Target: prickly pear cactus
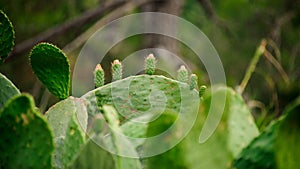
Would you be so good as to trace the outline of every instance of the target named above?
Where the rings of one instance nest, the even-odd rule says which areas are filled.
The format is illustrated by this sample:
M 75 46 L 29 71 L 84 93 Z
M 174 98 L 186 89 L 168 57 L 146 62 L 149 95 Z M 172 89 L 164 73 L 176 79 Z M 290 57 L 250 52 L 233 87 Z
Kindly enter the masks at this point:
M 182 131 L 178 136 L 181 137 L 192 126 L 197 115 L 200 100 L 199 96 L 197 78 L 196 74 L 191 76 L 191 83 L 188 83 L 189 76 L 185 67 L 180 67 L 185 69 L 184 76 L 185 81 L 174 80 L 160 75 L 154 75 L 156 60 L 153 55 L 149 55 L 145 61 L 145 74 L 143 75 L 131 76 L 120 80 L 122 69 L 122 64 L 118 61 L 114 61 L 112 65 L 113 82 L 97 88 L 80 97 L 86 102 L 90 120 L 98 116 L 98 114 L 103 114 L 106 105 L 110 105 L 116 110 L 119 121 L 117 127 L 120 132 L 127 137 L 113 137 L 113 134 L 109 134 L 111 138 L 116 144 L 120 138 L 123 146 L 126 141 L 132 145 L 124 146 L 135 148 L 140 156 L 151 156 L 157 154 L 151 154 L 151 147 L 156 146 L 143 140 L 149 136 L 149 132 L 153 137 L 160 134 L 152 131 L 153 127 L 149 130 L 149 123 L 152 126 L 157 123 L 152 124 L 152 122 L 146 123 L 150 121 L 162 121 L 163 123 L 166 118 L 160 117 L 162 113 L 167 111 L 177 115 L 179 120 L 175 121 L 171 121 L 171 125 L 174 122 L 176 128 Z M 171 132 L 171 134 L 164 136 L 165 139 L 177 136 Z M 182 126 L 189 124 L 186 130 L 183 131 Z M 183 150 L 179 148 L 171 152 L 180 152 Z M 175 160 L 176 154 L 174 155 L 168 159 Z M 164 146 L 170 146 L 167 142 L 162 145 Z M 95 72 L 95 78 L 99 77 Z M 177 138 L 173 140 L 179 140 Z
M 298 98 L 297 100 L 286 108 L 284 112 L 284 116 L 272 123 L 241 152 L 233 162 L 233 166 L 237 169 L 254 169 L 258 168 L 263 169 L 289 169 L 298 168 L 299 164 L 297 157 L 300 155 L 300 152 L 298 144 L 299 138 L 299 115 L 300 99 Z
M 103 149 L 92 140 L 88 140 L 86 144 L 83 148 L 77 155 L 78 155 L 74 161 L 70 164 L 69 168 L 72 169 L 79 169 L 77 168 L 84 169 L 116 169 L 116 164 L 112 154 L 109 152 Z
M 81 149 L 81 146 L 85 144 L 85 135 L 87 124 L 87 114 L 84 103 L 81 99 L 70 97 L 58 103 L 49 109 L 46 113 L 46 117 L 53 131 L 54 135 L 55 150 L 53 156 L 53 166 L 56 168 L 66 168 L 75 158 L 77 154 Z
M 173 168 L 188 169 L 185 158 L 184 157 L 186 154 L 184 147 L 181 146 L 183 145 L 178 145 L 171 149 L 165 153 L 145 159 L 148 168 L 153 168 L 166 169 Z M 146 136 L 149 137 L 155 136 L 169 129 L 174 123 L 178 117 L 178 113 L 168 110 L 164 112 L 163 112 L 160 117 L 156 120 L 147 124 L 149 125 Z M 151 148 L 157 146 L 155 142 L 154 145 L 150 145 L 149 147 Z M 166 139 L 165 143 L 161 142 L 160 144 L 167 144 L 168 140 Z M 176 132 L 177 128 L 176 130 L 169 132 Z
M 15 35 L 12 24 L 11 23 L 9 19 L 6 15 L 1 9 L 0 12 L 0 64 L 3 63 L 5 59 L 12 50 L 14 45 L 14 41 Z
M 9 100 L 0 112 L 0 153 L 1 151 L 0 160 L 0 168 L 5 168 L 9 169 L 17 168 L 21 169 L 24 168 L 52 168 L 51 161 L 51 155 L 54 148 L 52 138 L 52 134 L 50 129 L 44 118 L 40 116 L 35 107 L 33 101 L 32 97 L 26 94 L 14 96 L 10 101 Z
M 204 96 L 200 109 L 201 114 L 199 114 L 195 124 L 192 129 L 183 141 L 178 146 L 183 147 L 186 153 L 184 158 L 189 169 L 209 168 L 222 169 L 230 168 L 232 164 L 231 164 L 235 156 L 255 138 L 259 133 L 249 109 L 248 109 L 241 96 L 231 89 L 224 86 L 216 86 L 214 92 L 208 92 L 208 94 Z M 207 119 L 208 113 L 212 106 L 215 106 L 216 112 L 211 112 L 214 114 L 223 113 L 221 121 L 220 121 L 216 130 L 207 141 L 203 143 L 199 143 L 199 136 L 202 128 Z M 221 102 L 219 104 L 219 101 L 225 93 L 226 101 L 224 110 L 220 108 Z M 211 105 L 211 100 L 213 96 L 217 100 L 214 105 Z
M 81 168 L 85 169 L 90 168 L 99 168 L 103 169 L 107 168 L 114 169 L 140 169 L 141 165 L 139 159 L 130 158 L 122 157 L 113 154 L 104 149 L 99 144 L 100 142 L 112 148 L 115 152 L 122 151 L 131 151 L 131 153 L 136 153 L 136 151 L 129 141 L 121 137 L 118 137 L 119 132 L 123 132 L 119 125 L 118 115 L 114 108 L 105 104 L 103 107 L 103 117 L 107 122 L 109 127 L 105 129 L 111 130 L 110 134 L 109 134 L 104 137 L 100 134 L 101 135 L 97 135 L 92 139 L 88 140 L 86 144 L 83 148 L 77 155 L 77 157 L 71 165 L 70 168 Z
M 279 120 L 269 126 L 242 151 L 233 162 L 233 166 L 237 169 L 258 169 L 256 168 L 265 169 L 277 169 L 276 164 L 274 150 L 274 143 L 276 135 L 275 131 L 279 124 Z
M 198 91 L 194 89 L 196 82 L 193 82 L 193 87 L 191 88 L 189 84 L 180 82 L 160 75 L 149 75 L 147 74 L 143 75 L 131 76 L 124 79 L 120 79 L 121 65 L 120 61 L 114 61 L 112 68 L 113 76 L 116 81 L 113 82 L 95 89 L 80 97 L 86 101 L 89 114 L 96 114 L 101 112 L 101 107 L 104 105 L 113 105 L 122 117 L 121 122 L 122 123 L 128 119 L 139 116 L 145 113 L 154 113 L 163 112 L 165 108 L 174 110 L 176 112 L 182 111 L 187 114 L 190 111 L 198 111 L 199 100 Z
M 0 110 L 8 100 L 15 95 L 20 94 L 20 91 L 16 88 L 14 84 L 2 74 L 0 72 Z
M 40 43 L 33 48 L 30 54 L 30 63 L 33 70 L 35 74 L 42 83 L 47 87 L 50 92 L 60 99 L 64 99 L 69 96 L 70 82 L 70 67 L 68 59 L 62 51 L 54 45 L 46 43 Z

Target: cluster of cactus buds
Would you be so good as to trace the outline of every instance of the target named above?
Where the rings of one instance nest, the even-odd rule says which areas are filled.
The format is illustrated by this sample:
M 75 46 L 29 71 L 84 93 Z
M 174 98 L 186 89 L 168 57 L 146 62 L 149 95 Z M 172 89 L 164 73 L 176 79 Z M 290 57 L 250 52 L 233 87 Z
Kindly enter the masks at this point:
M 197 89 L 198 89 L 198 76 L 195 74 L 191 74 L 190 77 L 188 71 L 184 65 L 181 65 L 178 71 L 177 72 L 177 81 L 185 83 L 189 83 L 190 87 L 190 90 Z M 145 59 L 145 73 L 149 75 L 154 75 L 156 68 L 156 63 L 157 61 L 153 54 L 149 54 Z M 122 63 L 118 60 L 114 60 L 111 67 L 112 77 L 112 81 L 114 81 L 121 80 L 123 71 L 122 68 Z M 96 88 L 103 86 L 105 81 L 104 72 L 100 64 L 97 64 L 94 73 L 94 81 Z M 199 96 L 203 95 L 206 89 L 206 86 L 201 86 L 199 90 Z

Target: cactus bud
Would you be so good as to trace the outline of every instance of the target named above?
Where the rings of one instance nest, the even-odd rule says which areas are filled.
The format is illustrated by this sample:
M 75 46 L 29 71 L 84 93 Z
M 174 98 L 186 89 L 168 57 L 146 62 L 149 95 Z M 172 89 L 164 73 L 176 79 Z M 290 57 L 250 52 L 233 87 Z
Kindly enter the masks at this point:
M 112 81 L 114 81 L 122 79 L 122 65 L 120 61 L 118 60 L 114 60 L 112 64 Z
M 199 97 L 203 97 L 204 93 L 205 94 L 207 87 L 203 85 L 202 85 L 199 90 Z
M 97 64 L 95 69 L 94 72 L 94 79 L 95 87 L 97 88 L 103 86 L 105 81 L 104 75 L 104 71 L 101 66 L 100 64 Z
M 156 60 L 153 54 L 150 54 L 146 57 L 145 62 L 145 73 L 151 75 L 153 75 L 155 71 L 155 68 Z
M 198 78 L 196 74 L 191 74 L 190 79 L 190 90 L 197 89 L 198 85 Z
M 182 82 L 187 83 L 188 79 L 188 72 L 184 65 L 182 65 L 178 71 L 178 73 L 177 77 L 178 81 Z

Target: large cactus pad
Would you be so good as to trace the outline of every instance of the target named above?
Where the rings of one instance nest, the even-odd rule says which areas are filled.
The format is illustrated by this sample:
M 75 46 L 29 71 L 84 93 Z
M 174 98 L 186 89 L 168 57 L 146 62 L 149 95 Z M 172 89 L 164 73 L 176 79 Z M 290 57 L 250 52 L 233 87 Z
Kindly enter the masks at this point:
M 0 114 L 0 153 L 1 151 L 0 160 L 0 168 L 16 168 L 20 169 L 25 168 L 45 168 L 43 169 L 51 168 L 51 156 L 54 146 L 53 147 L 52 135 L 49 127 L 46 122 L 39 114 L 36 110 L 34 106 L 32 97 L 24 94 L 16 96 L 9 101 L 7 103 L 1 111 Z
M 189 84 L 179 82 L 175 80 L 158 75 L 140 75 L 138 76 L 132 76 L 106 85 L 98 88 L 82 96 L 83 99 L 86 100 L 89 114 L 93 114 L 100 113 L 102 105 L 113 105 L 121 116 L 123 120 L 130 119 L 139 115 L 149 113 L 161 113 L 166 109 L 170 109 L 176 112 L 189 113 L 198 112 L 199 98 L 198 91 L 194 90 L 190 90 Z

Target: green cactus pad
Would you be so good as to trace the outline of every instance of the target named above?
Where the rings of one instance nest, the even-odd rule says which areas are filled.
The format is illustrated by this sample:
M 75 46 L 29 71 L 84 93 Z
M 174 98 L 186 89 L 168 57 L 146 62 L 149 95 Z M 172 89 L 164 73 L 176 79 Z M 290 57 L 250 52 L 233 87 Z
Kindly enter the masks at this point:
M 1 9 L 0 11 L 0 64 L 4 62 L 4 60 L 12 50 L 14 45 L 14 41 L 15 35 L 12 24 L 9 19 L 6 15 Z
M 0 168 L 19 168 L 17 169 L 28 168 L 52 168 L 51 163 L 51 157 L 54 147 L 52 138 L 52 134 L 49 127 L 47 123 L 39 114 L 34 107 L 33 98 L 26 94 L 14 96 L 1 110 L 0 115 L 0 153 L 1 151 L 0 160 Z
M 227 120 L 228 134 L 228 147 L 234 157 L 235 157 L 241 152 L 243 148 L 247 146 L 255 137 L 259 135 L 259 131 L 256 125 L 253 117 L 249 109 L 245 103 L 241 95 L 236 93 L 235 91 L 229 88 L 227 90 L 229 96 L 230 96 L 228 101 L 230 102 L 229 105 Z
M 258 168 L 263 169 L 291 169 L 298 168 L 300 164 L 298 160 L 300 153 L 298 142 L 300 138 L 299 135 L 299 115 L 300 99 L 298 99 L 287 108 L 284 112 L 285 116 L 282 117 L 278 120 L 272 123 L 256 138 L 243 150 L 235 160 L 233 164 L 236 169 L 254 169 Z
M 60 99 L 64 99 L 69 96 L 70 82 L 70 67 L 68 59 L 62 51 L 54 45 L 46 43 L 40 43 L 34 47 L 30 54 L 30 63 L 33 70 L 36 75 L 41 82 L 47 87 L 50 92 Z
M 154 54 L 149 54 L 145 60 L 145 73 L 149 75 L 153 75 L 155 72 L 156 64 L 156 60 L 154 56 L 152 55 Z
M 153 114 L 162 112 L 166 109 L 170 109 L 176 112 L 180 112 L 181 109 L 186 113 L 197 111 L 199 102 L 198 92 L 195 90 L 190 90 L 189 85 L 181 82 L 158 75 L 141 75 L 137 76 L 133 76 L 120 80 L 114 82 L 101 87 L 89 92 L 81 97 L 86 101 L 89 114 L 95 114 L 100 113 L 102 106 L 106 104 L 115 107 L 119 114 L 123 116 L 123 119 L 121 119 L 121 124 L 124 120 L 139 116 L 146 113 L 153 113 Z M 182 102 L 184 98 L 184 103 Z M 195 110 L 195 105 L 197 105 Z
M 134 146 L 125 138 L 120 136 L 119 134 L 122 133 L 122 129 L 119 125 L 120 123 L 118 118 L 118 114 L 115 109 L 111 106 L 105 105 L 103 105 L 103 113 L 105 118 L 108 123 L 110 130 L 110 135 L 106 137 L 105 142 L 109 147 L 113 147 L 112 150 L 117 154 L 118 154 L 113 156 L 116 163 L 116 165 L 117 169 L 141 169 L 141 165 L 139 159 L 129 158 L 118 156 L 121 151 L 122 152 L 126 152 L 130 151 L 131 155 L 133 153 L 137 154 Z
M 146 161 L 148 168 L 170 169 L 171 168 L 178 169 L 188 169 L 184 158 L 186 152 L 185 151 L 181 145 L 179 145 L 162 154 L 157 155 L 149 158 L 143 159 Z M 160 117 L 153 121 L 148 124 L 149 126 L 147 130 L 147 137 L 152 137 L 164 132 L 172 126 L 178 117 L 178 113 L 168 110 L 164 112 L 163 112 Z M 168 144 L 168 139 L 162 139 L 162 142 L 159 144 Z M 175 133 L 170 135 L 175 136 L 175 138 L 171 138 L 176 140 L 176 131 L 181 131 L 177 129 L 170 132 L 174 132 Z M 149 148 L 153 148 L 153 147 L 157 146 L 156 143 L 151 143 L 155 145 L 149 145 Z
M 204 95 L 203 102 L 202 101 L 200 112 L 203 112 L 198 117 L 195 124 L 190 132 L 187 136 L 178 146 L 182 146 L 186 155 L 184 156 L 188 167 L 192 169 L 205 168 L 228 168 L 235 156 L 237 154 L 245 147 L 259 134 L 253 118 L 249 110 L 240 95 L 239 95 L 230 88 L 224 87 L 216 87 L 216 89 L 212 93 L 208 92 L 210 94 Z M 216 114 L 224 112 L 217 128 L 207 141 L 203 143 L 199 143 L 199 136 L 202 128 L 207 119 L 208 113 L 212 106 L 216 106 L 215 108 L 216 112 L 210 112 Z M 224 95 L 226 96 L 226 101 L 224 110 L 220 108 L 221 102 Z M 216 101 L 214 105 L 211 105 L 211 97 L 215 97 Z
M 112 71 L 112 80 L 114 81 L 122 79 L 123 69 L 122 71 L 122 66 L 121 62 L 118 61 L 120 60 L 114 60 L 114 62 L 112 64 L 112 69 L 111 67 Z
M 179 69 L 177 73 L 177 80 L 181 82 L 187 83 L 188 81 L 188 72 L 184 65 L 182 65 Z
M 278 127 L 279 123 L 279 121 L 278 121 L 271 124 L 241 152 L 233 162 L 233 166 L 237 169 L 275 169 L 278 167 L 276 167 L 274 151 L 275 131 Z
M 118 115 L 114 108 L 110 106 L 104 105 L 103 108 L 103 114 L 107 122 L 109 127 L 105 128 L 111 131 L 103 137 L 103 134 L 101 133 L 98 135 L 90 135 L 90 139 L 80 152 L 78 153 L 75 161 L 71 164 L 71 168 L 97 168 L 104 169 L 108 168 L 113 169 L 141 169 L 141 165 L 139 159 L 135 159 L 131 158 L 121 157 L 114 154 L 120 151 L 131 151 L 131 153 L 136 153 L 136 151 L 129 141 L 118 135 L 122 130 L 119 125 Z M 110 151 L 102 149 L 101 145 L 107 145 Z M 114 152 L 113 154 L 109 152 Z
M 97 88 L 103 86 L 105 81 L 104 75 L 105 75 L 103 70 L 100 64 L 97 64 L 95 69 L 94 72 L 94 79 L 95 87 Z
M 15 95 L 20 94 L 20 91 L 16 88 L 14 84 L 2 74 L 0 72 L 0 110 L 8 100 Z
M 190 82 L 189 80 L 190 84 L 189 82 L 190 86 L 190 90 L 197 89 L 198 89 L 198 76 L 196 74 L 192 74 L 190 77 Z
M 276 132 L 276 136 L 274 150 L 275 154 L 278 167 L 278 169 L 290 169 L 299 168 L 300 164 L 299 158 L 300 156 L 300 148 L 299 144 L 300 138 L 300 104 L 300 98 L 298 98 L 295 102 L 288 106 L 284 114 L 287 116 L 283 119 Z
M 59 168 L 64 168 L 69 165 L 70 162 L 73 161 L 77 154 L 80 150 L 81 146 L 85 143 L 85 133 L 87 125 L 87 114 L 84 103 L 81 99 L 78 99 L 71 97 L 58 103 L 49 109 L 46 113 L 46 117 L 49 123 L 53 130 L 54 135 L 55 149 L 53 157 L 53 163 L 54 167 Z
M 207 87 L 205 85 L 201 85 L 203 86 L 200 86 L 199 93 L 199 97 L 203 97 L 206 91 Z
M 116 166 L 116 164 L 114 160 L 113 155 L 105 150 L 104 150 L 92 140 L 89 140 L 83 148 L 82 151 L 79 152 L 77 158 L 72 162 L 68 168 L 73 169 L 117 169 Z

